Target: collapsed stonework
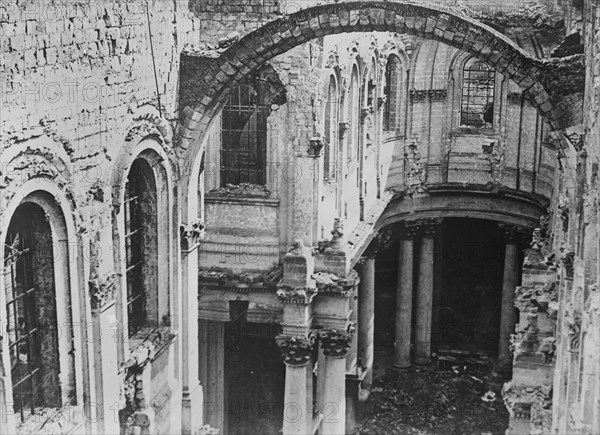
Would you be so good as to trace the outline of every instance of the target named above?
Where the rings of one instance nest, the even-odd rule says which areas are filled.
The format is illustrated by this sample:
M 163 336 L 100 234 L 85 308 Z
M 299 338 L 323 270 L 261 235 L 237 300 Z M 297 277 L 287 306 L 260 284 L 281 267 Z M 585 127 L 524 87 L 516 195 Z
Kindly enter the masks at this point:
M 394 369 L 431 363 L 439 346 L 441 310 L 446 293 L 442 270 L 449 260 L 445 220 L 466 218 L 498 223 L 505 266 L 496 286 L 480 293 L 500 296 L 497 368 L 512 375 L 503 392 L 511 416 L 508 433 L 592 433 L 600 427 L 599 247 L 598 170 L 600 159 L 600 8 L 599 2 L 491 2 L 488 8 L 467 1 L 448 7 L 442 2 L 370 2 L 210 1 L 98 2 L 3 2 L 0 8 L 2 64 L 2 126 L 0 195 L 3 275 L 0 281 L 0 408 L 9 434 L 51 430 L 61 433 L 238 433 L 241 426 L 283 428 L 283 433 L 356 433 L 356 411 L 372 388 L 378 287 L 393 293 Z M 246 377 L 267 398 L 264 405 L 278 411 L 256 423 L 249 422 L 250 403 L 235 404 L 234 380 Z M 392 281 L 378 282 L 380 253 L 396 246 Z M 264 365 L 245 355 L 238 342 L 260 343 Z M 269 380 L 234 370 L 231 361 L 264 371 Z M 527 250 L 520 242 L 522 232 L 528 233 Z M 301 418 L 290 418 L 290 403 Z

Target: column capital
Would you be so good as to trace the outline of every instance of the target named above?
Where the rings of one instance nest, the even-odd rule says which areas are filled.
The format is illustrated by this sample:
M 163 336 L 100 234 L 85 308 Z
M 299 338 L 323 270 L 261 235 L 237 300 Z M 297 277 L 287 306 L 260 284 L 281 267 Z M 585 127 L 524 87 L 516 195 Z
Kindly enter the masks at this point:
M 354 328 L 348 328 L 348 331 L 338 330 L 320 330 L 318 333 L 322 348 L 325 355 L 326 356 L 337 358 L 344 358 L 347 356 Z
M 312 354 L 314 342 L 314 337 L 307 337 L 283 335 L 278 335 L 276 338 L 276 342 L 282 353 L 282 358 L 285 364 L 289 366 L 299 367 L 304 366 L 310 361 Z
M 407 240 L 414 239 L 417 233 L 418 227 L 415 221 L 405 221 L 400 223 L 399 228 L 399 235 L 400 239 Z
M 425 237 L 434 237 L 437 232 L 440 225 L 442 224 L 443 220 L 442 218 L 426 218 L 414 221 L 415 229 Z
M 503 233 L 504 238 L 507 243 L 517 243 L 526 240 L 531 231 L 524 227 L 519 225 L 507 223 L 498 223 L 498 227 Z

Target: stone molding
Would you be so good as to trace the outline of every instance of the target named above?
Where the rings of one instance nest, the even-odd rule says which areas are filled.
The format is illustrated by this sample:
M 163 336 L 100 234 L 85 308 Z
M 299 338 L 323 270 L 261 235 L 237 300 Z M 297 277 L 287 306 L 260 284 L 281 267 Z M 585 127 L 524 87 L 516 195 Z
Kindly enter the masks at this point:
M 307 337 L 283 335 L 276 336 L 276 342 L 282 353 L 282 358 L 284 363 L 289 366 L 296 367 L 301 367 L 307 365 L 310 361 L 312 356 L 314 341 L 314 336 Z
M 347 356 L 350 346 L 352 338 L 352 332 L 339 330 L 320 330 L 318 333 L 319 339 L 325 356 L 336 358 L 344 358 Z

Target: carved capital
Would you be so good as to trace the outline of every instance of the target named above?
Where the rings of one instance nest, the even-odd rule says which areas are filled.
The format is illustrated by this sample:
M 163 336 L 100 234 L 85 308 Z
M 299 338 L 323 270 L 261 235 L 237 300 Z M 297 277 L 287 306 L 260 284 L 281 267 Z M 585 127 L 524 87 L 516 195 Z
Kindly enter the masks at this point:
M 199 219 L 188 224 L 180 224 L 180 237 L 181 249 L 184 251 L 189 251 L 199 243 L 202 232 L 204 225 Z
M 352 338 L 352 332 L 348 331 L 334 330 L 321 330 L 318 334 L 324 354 L 327 356 L 337 358 L 346 358 Z
M 420 233 L 424 237 L 434 237 L 438 231 L 439 227 L 444 220 L 440 218 L 428 218 L 426 219 L 422 219 L 414 222 L 413 224 L 416 231 Z
M 401 239 L 408 240 L 414 239 L 417 233 L 418 227 L 415 222 L 407 221 L 403 222 L 399 225 L 399 235 Z
M 282 359 L 286 365 L 298 367 L 304 366 L 309 363 L 312 355 L 314 341 L 314 337 L 304 337 L 296 336 L 280 335 L 276 337 L 276 342 L 282 353 Z
M 518 225 L 511 224 L 505 223 L 498 223 L 498 227 L 503 233 L 504 238 L 505 242 L 510 243 L 515 243 L 522 242 L 528 232 L 525 228 Z
M 277 285 L 276 297 L 283 303 L 292 304 L 302 304 L 307 305 L 311 303 L 314 297 L 318 292 L 317 288 L 310 287 L 304 286 L 293 286 L 282 284 Z

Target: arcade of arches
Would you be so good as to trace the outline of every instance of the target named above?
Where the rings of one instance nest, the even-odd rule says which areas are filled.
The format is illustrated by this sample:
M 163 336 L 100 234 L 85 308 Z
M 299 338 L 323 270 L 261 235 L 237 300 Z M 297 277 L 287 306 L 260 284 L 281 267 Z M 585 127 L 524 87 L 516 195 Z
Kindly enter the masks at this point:
M 356 434 L 384 370 L 404 379 L 419 371 L 445 371 L 449 361 L 486 358 L 507 410 L 506 433 L 597 433 L 600 428 L 600 246 L 598 168 L 600 161 L 600 3 L 596 0 L 488 1 L 379 2 L 256 0 L 113 2 L 55 1 L 50 11 L 43 2 L 2 2 L 2 127 L 0 182 L 1 277 L 0 282 L 0 433 L 243 434 Z

